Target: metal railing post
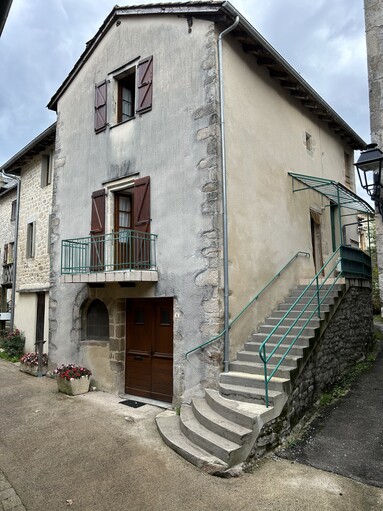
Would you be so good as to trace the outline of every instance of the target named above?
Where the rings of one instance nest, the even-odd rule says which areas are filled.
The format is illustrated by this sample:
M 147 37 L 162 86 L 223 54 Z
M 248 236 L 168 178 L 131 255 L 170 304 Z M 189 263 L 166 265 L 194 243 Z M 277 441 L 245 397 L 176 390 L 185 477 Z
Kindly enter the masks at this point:
M 317 295 L 318 309 L 318 316 L 320 319 L 320 302 L 319 289 L 318 274 L 316 277 L 316 291 Z

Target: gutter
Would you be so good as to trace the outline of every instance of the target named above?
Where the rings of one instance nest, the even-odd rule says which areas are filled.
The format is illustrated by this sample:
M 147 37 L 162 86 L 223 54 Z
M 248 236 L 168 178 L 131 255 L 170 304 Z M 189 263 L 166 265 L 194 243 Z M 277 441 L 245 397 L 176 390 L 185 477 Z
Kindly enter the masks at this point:
M 224 97 L 223 74 L 222 49 L 222 40 L 227 34 L 236 28 L 240 19 L 238 15 L 233 24 L 219 34 L 218 41 L 218 73 L 219 89 L 220 111 L 220 130 L 221 152 L 222 182 L 222 205 L 223 227 L 223 253 L 224 289 L 224 372 L 228 372 L 229 368 L 229 289 L 228 254 L 228 233 L 227 210 L 227 179 L 226 158 L 225 135 L 225 124 Z

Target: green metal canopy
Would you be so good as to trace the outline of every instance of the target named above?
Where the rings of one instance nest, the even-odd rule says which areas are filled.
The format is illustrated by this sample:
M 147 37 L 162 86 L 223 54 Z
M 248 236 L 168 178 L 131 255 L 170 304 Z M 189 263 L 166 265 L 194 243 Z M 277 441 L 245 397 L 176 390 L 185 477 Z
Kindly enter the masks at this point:
M 340 183 L 329 179 L 288 172 L 293 179 L 293 191 L 296 192 L 310 189 L 316 191 L 325 197 L 335 205 L 366 213 L 373 216 L 375 213 L 374 209 L 363 199 Z M 304 185 L 304 187 L 295 188 L 295 180 L 298 181 Z

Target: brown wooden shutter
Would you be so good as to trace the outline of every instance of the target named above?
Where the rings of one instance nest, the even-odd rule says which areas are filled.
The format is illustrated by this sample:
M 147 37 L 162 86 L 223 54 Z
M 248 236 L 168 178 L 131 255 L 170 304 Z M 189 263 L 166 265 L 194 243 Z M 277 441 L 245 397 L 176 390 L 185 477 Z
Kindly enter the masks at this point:
M 91 221 L 91 228 L 90 233 L 94 235 L 99 234 L 105 234 L 105 190 L 101 189 L 92 193 L 92 198 Z
M 107 122 L 107 82 L 105 81 L 95 86 L 95 124 L 94 128 L 96 132 L 100 130 L 105 129 Z
M 138 92 L 137 103 L 137 107 L 136 112 L 140 114 L 151 110 L 152 106 L 152 93 L 153 71 L 153 56 L 151 56 L 139 61 L 137 68 L 138 77 L 137 78 L 137 88 Z
M 137 231 L 143 232 L 150 233 L 150 176 L 146 177 L 135 180 L 134 184 L 133 215 L 133 229 Z

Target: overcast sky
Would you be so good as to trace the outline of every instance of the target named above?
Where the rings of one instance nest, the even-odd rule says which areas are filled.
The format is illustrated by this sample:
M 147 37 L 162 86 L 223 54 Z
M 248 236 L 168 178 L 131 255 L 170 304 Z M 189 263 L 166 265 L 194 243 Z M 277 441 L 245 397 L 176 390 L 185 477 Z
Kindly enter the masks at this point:
M 116 0 L 14 0 L 0 42 L 0 164 L 4 163 L 46 128 L 55 121 L 55 114 L 46 108 L 47 103 L 65 78 L 84 49 L 85 43 L 93 36 L 115 4 Z M 369 125 L 367 71 L 363 0 L 232 0 L 233 4 L 247 19 L 367 143 L 370 139 Z M 131 3 L 154 3 L 146 0 Z

